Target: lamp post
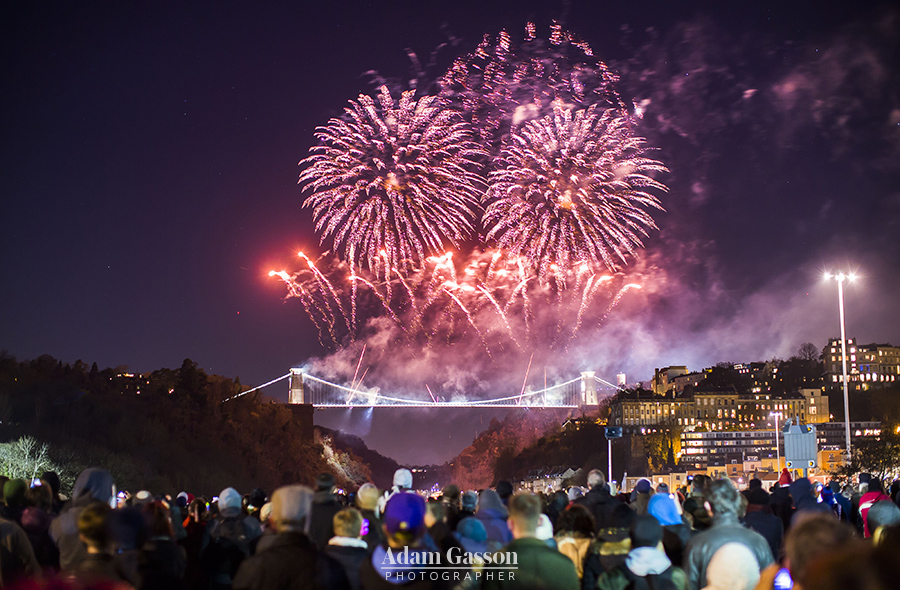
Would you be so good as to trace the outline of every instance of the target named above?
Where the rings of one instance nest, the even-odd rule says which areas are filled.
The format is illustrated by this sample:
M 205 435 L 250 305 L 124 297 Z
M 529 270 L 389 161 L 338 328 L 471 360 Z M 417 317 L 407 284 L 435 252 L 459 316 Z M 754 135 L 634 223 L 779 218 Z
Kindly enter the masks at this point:
M 846 447 L 845 462 L 849 464 L 851 449 L 849 408 L 847 363 L 846 338 L 843 293 L 843 284 L 844 280 L 851 281 L 855 279 L 855 274 L 851 273 L 847 274 L 840 272 L 834 275 L 827 272 L 823 275 L 826 280 L 833 278 L 837 281 L 838 285 L 839 312 L 841 328 L 842 377 Z
M 774 415 L 775 421 L 775 432 L 776 454 L 776 462 L 777 460 L 776 472 L 780 473 L 781 469 L 780 457 L 779 436 L 779 420 L 782 416 L 782 412 L 770 412 L 770 417 Z

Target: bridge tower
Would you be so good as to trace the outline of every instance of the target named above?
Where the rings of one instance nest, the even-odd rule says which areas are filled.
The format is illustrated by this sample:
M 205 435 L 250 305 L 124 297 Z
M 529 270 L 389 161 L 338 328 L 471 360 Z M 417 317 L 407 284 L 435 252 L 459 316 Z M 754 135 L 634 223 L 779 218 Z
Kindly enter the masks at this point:
M 598 406 L 597 387 L 597 382 L 595 376 L 595 371 L 585 371 L 581 373 L 581 393 L 579 401 L 579 406 Z
M 298 368 L 290 368 L 290 387 L 288 401 L 289 404 L 304 404 L 304 373 L 302 369 Z

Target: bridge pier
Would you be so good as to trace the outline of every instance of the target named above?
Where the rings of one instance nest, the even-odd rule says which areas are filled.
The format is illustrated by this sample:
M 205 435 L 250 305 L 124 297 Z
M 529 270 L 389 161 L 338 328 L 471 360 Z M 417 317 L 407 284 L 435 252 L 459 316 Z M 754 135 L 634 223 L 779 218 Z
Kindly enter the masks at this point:
M 583 371 L 581 374 L 581 394 L 579 402 L 579 406 L 598 406 L 599 404 L 597 394 L 597 382 L 595 376 L 595 371 Z
M 290 368 L 290 387 L 288 399 L 288 404 L 305 404 L 304 385 L 304 373 L 302 369 L 296 368 Z

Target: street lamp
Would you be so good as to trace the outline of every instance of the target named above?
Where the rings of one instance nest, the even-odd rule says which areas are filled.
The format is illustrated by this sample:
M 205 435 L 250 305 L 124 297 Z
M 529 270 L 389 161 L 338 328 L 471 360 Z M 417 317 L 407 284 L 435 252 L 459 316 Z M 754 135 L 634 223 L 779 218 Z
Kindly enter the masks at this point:
M 846 340 L 845 322 L 843 296 L 843 284 L 844 280 L 853 281 L 856 277 L 854 273 L 845 274 L 841 272 L 833 275 L 827 271 L 824 274 L 825 281 L 834 278 L 838 284 L 839 311 L 841 327 L 842 376 L 846 446 L 846 454 L 845 461 L 849 463 L 851 450 L 850 427 L 849 409 L 848 386 L 847 363 Z
M 775 417 L 775 432 L 776 454 L 776 472 L 780 472 L 781 470 L 780 454 L 779 439 L 779 420 L 782 416 L 782 412 L 770 412 L 769 417 Z

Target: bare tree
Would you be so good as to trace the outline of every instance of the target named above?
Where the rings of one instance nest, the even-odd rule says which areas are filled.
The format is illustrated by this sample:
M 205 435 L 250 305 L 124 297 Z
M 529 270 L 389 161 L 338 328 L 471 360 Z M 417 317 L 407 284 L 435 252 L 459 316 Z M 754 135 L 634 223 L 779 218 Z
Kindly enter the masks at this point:
M 820 357 L 820 349 L 810 342 L 805 342 L 798 349 L 797 355 L 800 359 L 808 361 L 817 361 Z

